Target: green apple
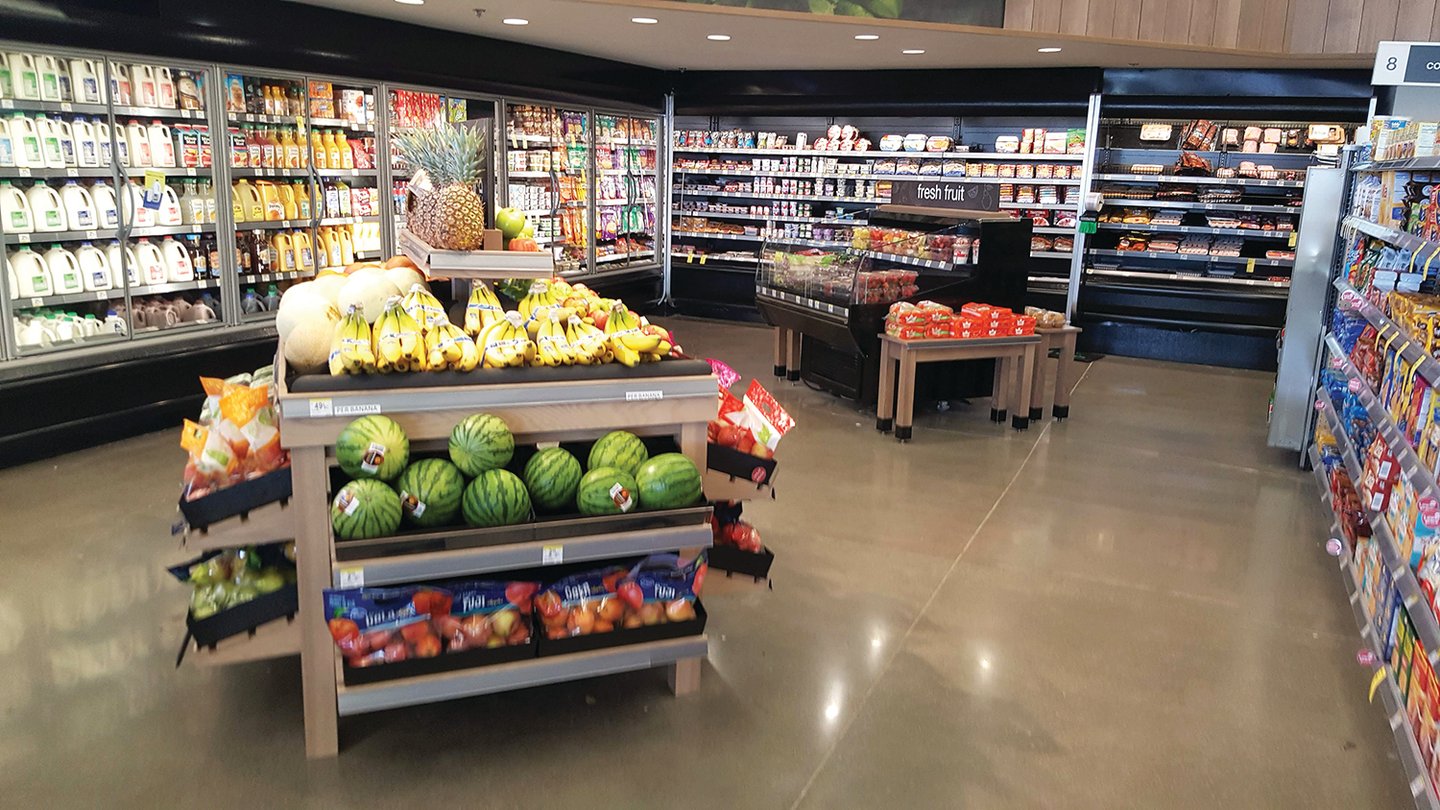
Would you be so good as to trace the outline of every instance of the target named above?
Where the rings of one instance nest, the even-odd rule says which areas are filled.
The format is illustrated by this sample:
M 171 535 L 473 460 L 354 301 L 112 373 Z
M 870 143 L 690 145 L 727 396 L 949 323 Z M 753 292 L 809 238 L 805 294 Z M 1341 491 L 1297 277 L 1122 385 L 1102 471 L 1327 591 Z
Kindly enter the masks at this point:
M 518 209 L 508 207 L 497 210 L 495 216 L 496 227 L 500 229 L 506 238 L 514 238 L 520 235 L 528 223 L 527 219 L 524 213 Z
M 524 238 L 534 238 L 535 234 L 535 228 L 534 223 L 527 221 L 525 226 L 520 232 L 519 237 Z
M 506 609 L 498 611 L 491 616 L 491 624 L 494 634 L 502 639 L 504 639 L 508 637 L 519 614 L 512 610 Z

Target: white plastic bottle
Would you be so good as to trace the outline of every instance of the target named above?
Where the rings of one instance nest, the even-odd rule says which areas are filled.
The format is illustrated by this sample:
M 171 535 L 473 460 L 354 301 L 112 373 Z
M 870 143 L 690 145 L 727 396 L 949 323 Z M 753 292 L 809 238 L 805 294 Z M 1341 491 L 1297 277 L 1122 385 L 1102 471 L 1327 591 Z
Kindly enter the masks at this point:
M 112 240 L 106 249 L 106 257 L 112 273 L 112 286 L 117 289 L 126 286 L 128 274 L 128 283 L 130 287 L 138 286 L 138 271 L 139 263 L 133 247 L 127 244 L 123 245 L 117 240 Z
M 188 251 L 184 245 L 168 235 L 162 242 L 161 251 L 166 263 L 167 277 L 168 281 L 173 283 L 190 281 L 194 280 L 194 267 Z
M 130 71 L 132 86 L 133 103 L 137 106 L 148 107 L 157 107 L 158 103 L 155 75 L 153 66 L 146 64 L 133 64 Z
M 100 291 L 112 289 L 114 282 L 114 275 L 108 261 L 106 253 L 89 242 L 84 242 L 76 251 L 76 258 L 79 264 L 86 291 Z
M 57 135 L 63 160 L 66 167 L 78 167 L 78 157 L 71 123 L 58 117 L 51 119 L 51 125 Z
M 60 196 L 56 190 L 42 182 L 36 182 L 26 193 L 36 232 L 57 232 L 65 230 L 66 218 Z
M 100 155 L 101 167 L 109 167 L 113 165 L 114 158 L 112 147 L 112 132 L 109 124 L 96 117 L 93 122 Z M 120 138 L 117 145 L 122 151 L 122 164 L 124 161 L 124 153 L 125 143 L 124 138 Z
M 15 166 L 25 168 L 45 168 L 45 159 L 35 121 L 21 113 L 16 113 L 11 117 L 9 127 L 12 140 L 15 145 Z
M 55 121 L 45 116 L 40 116 L 35 121 L 37 132 L 40 140 L 45 168 L 51 168 L 62 169 L 66 166 L 59 129 L 55 125 Z
M 172 72 L 168 67 L 154 67 L 154 80 L 156 88 L 157 106 L 166 109 L 176 109 L 178 104 L 176 86 Z
M 10 180 L 0 179 L 0 224 L 6 232 L 15 234 L 34 232 L 34 217 L 29 205 L 27 196 L 13 185 Z
M 118 335 L 123 336 L 127 334 L 128 330 L 125 320 L 118 315 L 115 310 L 108 310 L 106 317 L 102 325 L 104 335 L 112 333 Z
M 132 180 L 126 183 L 127 208 L 124 216 L 133 228 L 154 228 L 157 223 L 157 210 L 144 207 L 143 188 Z
M 159 168 L 172 168 L 176 166 L 176 157 L 172 131 L 170 127 L 158 120 L 153 120 L 148 129 L 148 139 L 149 151 L 153 166 Z
M 77 118 L 70 125 L 73 138 L 76 161 L 76 165 L 83 168 L 97 168 L 102 165 L 100 161 L 101 155 L 95 127 L 92 123 L 82 118 Z
M 53 292 L 50 276 L 43 259 L 26 245 L 7 257 L 17 279 L 16 288 L 19 292 L 21 298 L 52 296 Z
M 58 102 L 63 101 L 58 73 L 58 65 L 56 60 L 53 56 L 41 54 L 34 58 L 35 67 L 39 75 L 39 86 L 41 100 Z
M 114 61 L 111 65 L 111 96 L 114 104 L 121 105 L 132 105 L 132 85 L 129 66 Z
M 157 223 L 162 226 L 178 226 L 184 224 L 182 209 L 177 195 L 172 186 L 166 184 L 162 187 L 160 207 L 156 213 Z
M 10 66 L 10 55 L 4 52 L 0 52 L 0 98 L 15 98 L 13 75 Z M 14 290 L 13 284 L 10 290 Z
M 16 145 L 10 133 L 10 123 L 8 118 L 0 118 L 0 167 L 16 167 L 16 158 L 15 153 Z
M 115 190 L 103 179 L 97 179 L 90 190 L 91 196 L 94 201 L 99 227 L 108 229 L 119 228 L 119 214 L 118 203 Z
M 136 243 L 134 251 L 139 263 L 138 273 L 141 285 L 147 286 L 165 283 L 167 275 L 165 260 L 159 248 L 147 238 L 140 238 Z
M 15 98 L 25 100 L 41 100 L 39 72 L 32 54 L 19 52 L 11 52 L 8 59 Z
M 147 128 L 137 120 L 131 120 L 126 127 L 126 137 L 129 161 L 127 165 L 131 167 L 146 168 L 153 166 L 149 142 L 149 133 Z
M 14 300 L 19 299 L 18 279 L 13 268 L 10 263 L 8 254 L 0 252 L 0 263 L 4 263 L 7 284 L 6 288 L 9 292 L 10 299 Z M 0 57 L 5 56 L 1 52 Z
M 53 286 L 57 294 L 72 294 L 84 291 L 84 283 L 76 256 L 58 244 L 52 244 L 44 255 L 45 263 Z
M 98 218 L 95 202 L 89 191 L 75 180 L 71 179 L 66 182 L 61 191 L 61 197 L 66 213 L 67 226 L 69 230 L 78 231 L 95 230 L 98 226 Z
M 96 104 L 103 103 L 100 85 L 100 71 L 95 60 L 78 58 L 70 60 L 70 75 L 74 100 L 81 103 Z

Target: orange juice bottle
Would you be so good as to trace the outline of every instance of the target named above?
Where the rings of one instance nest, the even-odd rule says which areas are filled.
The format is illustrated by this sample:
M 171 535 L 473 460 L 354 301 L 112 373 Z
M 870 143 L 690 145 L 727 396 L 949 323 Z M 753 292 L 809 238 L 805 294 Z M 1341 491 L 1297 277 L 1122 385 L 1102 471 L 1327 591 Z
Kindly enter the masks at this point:
M 304 230 L 295 230 L 292 235 L 291 242 L 294 255 L 294 266 L 296 270 L 305 273 L 315 273 L 314 255 L 309 233 Z
M 336 140 L 339 151 L 340 163 L 340 168 L 347 169 L 354 169 L 354 157 L 345 134 L 342 130 L 336 134 Z
M 321 135 L 320 131 L 316 129 L 312 129 L 311 134 L 311 149 L 313 166 L 317 169 L 329 169 L 328 152 Z
M 287 232 L 282 230 L 276 232 L 272 239 L 272 251 L 275 256 L 275 262 L 274 269 L 279 272 L 288 273 L 296 271 L 292 236 Z
M 269 127 L 263 126 L 256 129 L 256 138 L 259 144 L 260 151 L 261 155 L 260 166 L 264 168 L 271 169 L 276 168 L 274 143 L 272 142 Z
M 280 164 L 283 169 L 300 169 L 300 149 L 295 139 L 291 128 L 286 127 L 281 130 L 280 142 L 284 157 Z
M 299 218 L 299 214 L 298 205 L 294 195 L 294 186 L 289 183 L 278 183 L 276 191 L 283 210 L 285 220 L 295 220 Z
M 300 180 L 293 183 L 293 191 L 297 209 L 298 215 L 297 219 L 304 220 L 309 220 L 311 217 L 311 203 L 308 189 L 309 187 L 306 181 Z
M 339 169 L 343 168 L 342 160 L 339 146 L 337 143 L 337 133 L 333 130 L 327 132 L 324 139 L 325 146 L 328 151 L 328 165 L 330 169 Z

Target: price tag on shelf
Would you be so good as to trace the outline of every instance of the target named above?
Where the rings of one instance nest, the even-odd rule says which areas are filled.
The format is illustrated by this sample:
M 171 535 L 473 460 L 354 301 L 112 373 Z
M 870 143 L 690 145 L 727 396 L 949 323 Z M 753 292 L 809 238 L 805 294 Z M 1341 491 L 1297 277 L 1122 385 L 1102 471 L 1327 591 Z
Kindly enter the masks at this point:
M 26 233 L 16 234 L 18 243 L 31 243 L 31 235 Z
M 331 398 L 309 399 L 309 416 L 313 418 L 328 417 L 333 415 L 333 402 Z
M 60 110 L 63 112 L 73 112 L 73 104 L 69 102 L 60 102 Z
M 0 109 L 14 109 L 14 104 L 13 100 L 9 99 L 0 99 Z
M 701 255 L 699 262 L 702 266 L 706 264 L 707 256 L 709 255 Z
M 340 588 L 348 589 L 353 588 L 360 588 L 364 586 L 364 568 L 341 568 L 338 573 L 338 583 Z
M 72 168 L 66 168 L 66 176 L 69 177 L 74 178 L 79 176 L 78 169 Z
M 85 233 L 85 238 L 89 240 L 93 240 L 98 238 L 98 232 L 94 230 L 86 230 Z
M 95 295 L 96 300 L 106 300 L 109 296 L 108 291 L 97 291 Z
M 353 168 L 349 170 L 352 177 L 359 177 L 359 170 Z
M 552 565 L 561 564 L 564 559 L 564 545 L 543 545 L 542 550 L 541 565 Z
M 1253 274 L 1255 270 L 1256 262 L 1255 258 L 1248 258 L 1246 265 L 1246 273 Z
M 20 177 L 31 177 L 32 173 L 30 169 L 25 167 L 21 167 L 16 169 L 17 175 Z
M 1382 666 L 1376 670 L 1372 678 L 1369 689 L 1369 701 L 1373 702 L 1375 694 L 1379 687 L 1386 677 L 1387 673 L 1386 667 Z
M 44 299 L 40 297 L 32 297 L 30 300 L 30 305 L 33 307 L 41 307 L 44 303 Z
M 1352 393 L 1359 393 L 1362 385 L 1360 380 L 1352 378 L 1348 382 L 1347 386 L 1349 391 Z

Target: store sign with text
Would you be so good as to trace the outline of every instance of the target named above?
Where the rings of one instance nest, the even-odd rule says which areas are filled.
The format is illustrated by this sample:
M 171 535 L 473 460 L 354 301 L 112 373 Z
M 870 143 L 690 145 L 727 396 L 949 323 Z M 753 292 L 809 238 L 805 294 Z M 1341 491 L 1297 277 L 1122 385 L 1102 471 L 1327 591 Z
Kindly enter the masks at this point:
M 991 183 L 983 183 L 907 180 L 892 182 L 891 204 L 960 210 L 992 212 L 1000 210 L 999 185 Z
M 1440 85 L 1440 44 L 1416 42 L 1385 41 L 1378 44 L 1371 84 L 1379 86 L 1420 85 L 1425 86 Z

